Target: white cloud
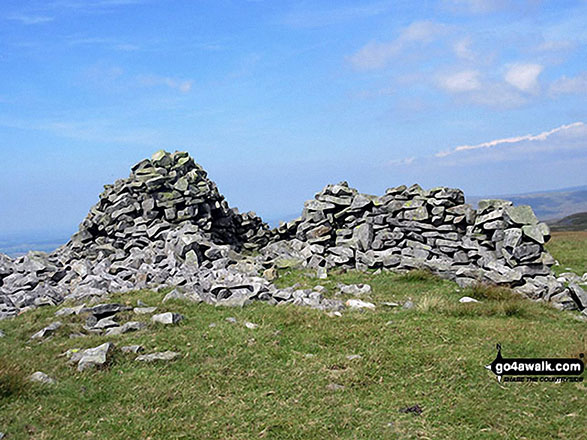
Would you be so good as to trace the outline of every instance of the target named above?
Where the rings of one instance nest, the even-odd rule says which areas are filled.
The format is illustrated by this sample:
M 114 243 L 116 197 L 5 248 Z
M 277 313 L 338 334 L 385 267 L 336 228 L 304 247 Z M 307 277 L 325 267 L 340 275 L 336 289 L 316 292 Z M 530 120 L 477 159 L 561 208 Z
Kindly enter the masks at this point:
M 453 45 L 453 51 L 457 57 L 469 61 L 473 61 L 477 58 L 475 54 L 471 48 L 472 41 L 470 37 L 466 37 L 456 41 Z
M 442 24 L 430 21 L 417 21 L 402 30 L 399 36 L 393 41 L 384 43 L 376 42 L 369 42 L 355 53 L 348 57 L 349 62 L 356 68 L 360 70 L 370 70 L 382 68 L 395 56 L 409 45 L 415 43 L 427 44 L 433 41 L 439 36 L 446 32 L 447 26 Z
M 504 78 L 506 82 L 518 89 L 525 92 L 533 92 L 537 90 L 539 86 L 538 81 L 538 77 L 543 70 L 543 66 L 539 64 L 527 63 L 519 63 L 511 66 L 506 73 Z
M 188 93 L 191 89 L 193 84 L 193 80 L 180 80 L 175 78 L 169 77 L 165 77 L 153 75 L 146 75 L 138 77 L 140 84 L 147 86 L 155 86 L 164 85 L 173 89 L 176 89 L 183 93 Z
M 550 85 L 550 93 L 557 95 L 562 94 L 587 94 L 587 70 L 574 77 L 570 77 L 564 76 L 560 78 Z
M 452 93 L 456 93 L 469 92 L 481 88 L 480 72 L 476 70 L 466 70 L 459 72 L 442 76 L 438 79 L 438 83 L 441 88 Z
M 10 20 L 21 22 L 22 24 L 29 25 L 33 25 L 51 22 L 54 20 L 54 17 L 47 16 L 29 15 L 19 14 L 21 15 L 15 15 L 7 17 Z
M 522 142 L 528 141 L 532 142 L 537 141 L 545 141 L 553 135 L 563 133 L 568 131 L 572 133 L 574 131 L 578 129 L 584 130 L 586 127 L 583 122 L 576 122 L 570 124 L 564 125 L 551 130 L 540 133 L 536 135 L 525 135 L 498 139 L 473 145 L 464 145 L 458 146 L 451 150 L 438 152 L 434 155 L 439 158 L 448 156 L 456 153 L 474 150 L 498 148 L 505 145 L 514 144 L 518 144 Z

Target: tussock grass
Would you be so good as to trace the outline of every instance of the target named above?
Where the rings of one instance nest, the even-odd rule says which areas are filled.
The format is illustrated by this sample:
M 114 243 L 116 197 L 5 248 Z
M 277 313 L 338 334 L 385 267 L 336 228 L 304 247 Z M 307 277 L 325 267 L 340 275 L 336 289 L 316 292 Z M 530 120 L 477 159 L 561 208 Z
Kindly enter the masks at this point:
M 26 391 L 29 384 L 25 373 L 23 367 L 19 365 L 5 356 L 0 356 L 0 406 L 3 400 L 13 397 L 22 396 Z

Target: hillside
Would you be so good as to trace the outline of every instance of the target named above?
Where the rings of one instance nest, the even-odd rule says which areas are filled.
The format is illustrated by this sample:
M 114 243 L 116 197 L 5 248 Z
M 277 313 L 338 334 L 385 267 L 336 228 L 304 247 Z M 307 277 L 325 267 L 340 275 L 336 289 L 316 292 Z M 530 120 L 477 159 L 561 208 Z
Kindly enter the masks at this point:
M 587 212 L 580 212 L 563 218 L 557 221 L 549 222 L 549 225 L 552 231 L 587 231 Z
M 580 187 L 565 188 L 557 190 L 543 191 L 519 194 L 508 194 L 481 196 L 470 196 L 466 198 L 469 203 L 476 204 L 480 200 L 490 198 L 494 198 L 510 200 L 517 205 L 530 205 L 538 218 L 544 221 L 559 219 L 575 213 L 587 211 L 587 186 L 578 186 Z

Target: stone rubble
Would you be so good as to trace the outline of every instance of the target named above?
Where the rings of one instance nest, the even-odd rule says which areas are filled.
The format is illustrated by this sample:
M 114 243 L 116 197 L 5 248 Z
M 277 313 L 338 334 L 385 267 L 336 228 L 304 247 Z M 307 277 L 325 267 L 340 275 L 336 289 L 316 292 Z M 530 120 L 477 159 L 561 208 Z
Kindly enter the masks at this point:
M 202 168 L 185 152 L 168 153 L 161 151 L 132 167 L 130 176 L 108 185 L 68 243 L 51 253 L 35 252 L 13 259 L 0 254 L 0 319 L 13 317 L 35 307 L 59 304 L 66 300 L 91 305 L 61 309 L 61 314 L 90 314 L 86 327 L 93 331 L 103 331 L 97 322 L 129 308 L 121 305 L 100 306 L 110 293 L 167 287 L 176 288 L 164 300 L 185 300 L 221 306 L 241 307 L 255 300 L 276 304 L 297 304 L 336 313 L 346 307 L 342 301 L 325 298 L 320 291 L 291 288 L 281 289 L 272 284 L 278 275 L 277 269 L 295 267 L 309 269 L 322 280 L 332 268 L 406 271 L 413 269 L 425 269 L 465 286 L 481 282 L 506 285 L 534 300 L 548 301 L 560 309 L 586 308 L 587 300 L 581 284 L 586 278 L 565 274 L 557 279 L 551 270 L 554 260 L 543 247 L 550 233 L 546 224 L 538 222 L 531 208 L 502 200 L 481 200 L 478 211 L 466 203 L 462 191 L 444 187 L 425 190 L 418 185 L 390 188 L 381 197 L 362 194 L 345 182 L 327 186 L 305 205 L 301 217 L 271 230 L 255 213 L 240 213 L 229 205 Z M 368 294 L 367 288 L 343 287 L 341 291 L 353 295 Z M 133 311 L 148 314 L 155 312 L 140 306 Z M 112 317 L 112 328 L 120 327 Z

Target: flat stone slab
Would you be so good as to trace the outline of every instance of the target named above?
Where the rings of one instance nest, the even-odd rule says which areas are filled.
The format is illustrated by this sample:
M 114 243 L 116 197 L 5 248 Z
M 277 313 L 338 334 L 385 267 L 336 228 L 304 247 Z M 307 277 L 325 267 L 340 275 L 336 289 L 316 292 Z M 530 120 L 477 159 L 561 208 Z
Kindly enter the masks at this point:
M 157 307 L 135 307 L 132 311 L 136 314 L 150 314 L 154 313 L 157 309 Z
M 170 361 L 180 356 L 180 353 L 175 352 L 171 351 L 167 351 L 163 352 L 157 352 L 138 356 L 135 360 L 137 361 L 144 362 L 166 361 Z

